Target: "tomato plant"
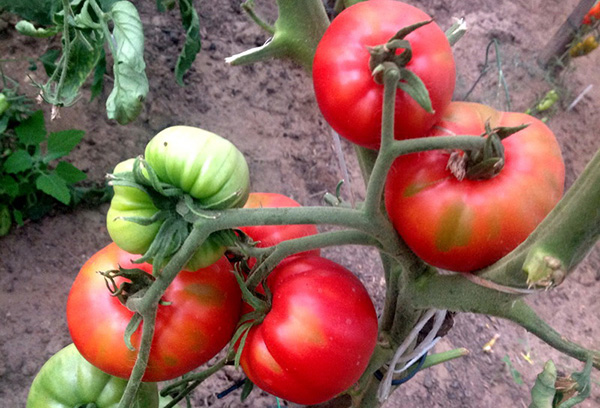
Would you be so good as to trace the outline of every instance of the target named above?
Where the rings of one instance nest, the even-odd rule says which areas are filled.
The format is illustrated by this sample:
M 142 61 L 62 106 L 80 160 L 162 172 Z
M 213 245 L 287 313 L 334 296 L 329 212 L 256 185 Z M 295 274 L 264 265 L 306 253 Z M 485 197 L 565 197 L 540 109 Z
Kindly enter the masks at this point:
M 374 307 L 364 286 L 352 273 L 337 263 L 318 256 L 298 256 L 283 261 L 269 276 L 268 285 L 272 292 L 272 307 L 262 322 L 252 327 L 249 332 L 241 356 L 240 364 L 252 382 L 267 392 L 290 401 L 302 404 L 314 404 L 328 400 L 353 385 L 363 372 L 374 349 L 377 338 L 377 319 Z
M 110 375 L 97 368 L 84 359 L 73 344 L 70 344 L 51 357 L 43 366 L 36 376 L 30 388 L 26 408 L 39 408 L 43 407 L 62 408 L 85 407 L 92 406 L 98 408 L 117 408 L 127 383 L 124 379 L 118 378 Z M 133 408 L 155 408 L 159 407 L 158 398 L 158 390 L 155 383 L 141 383 Z
M 345 10 L 334 19 L 322 38 L 317 48 L 313 65 L 313 77 L 315 93 L 320 110 L 327 121 L 340 135 L 355 143 L 368 148 L 378 148 L 380 140 L 383 86 L 375 82 L 369 62 L 371 55 L 368 48 L 385 44 L 402 28 L 432 19 L 426 13 L 410 5 L 395 0 L 371 0 L 354 5 Z M 436 23 L 430 23 L 411 32 L 405 38 L 410 44 L 412 55 L 409 61 L 405 63 L 405 69 L 420 78 L 428 92 L 433 112 L 428 112 L 407 92 L 401 88 L 396 95 L 395 119 L 395 138 L 400 139 L 418 137 L 424 134 L 440 117 L 451 99 L 455 83 L 455 65 L 450 45 L 444 33 Z
M 257 243 L 257 247 L 263 248 L 273 246 L 287 240 L 313 235 L 319 233 L 315 225 L 307 225 L 297 224 L 295 225 L 275 225 L 247 226 L 239 228 Z M 294 207 L 300 207 L 300 204 L 294 200 L 284 195 L 276 193 L 250 193 L 248 200 L 243 208 L 271 208 Z M 301 254 L 308 254 L 319 255 L 321 251 L 317 250 L 304 252 Z
M 222 257 L 212 266 L 193 272 L 181 271 L 164 294 L 157 316 L 156 329 L 147 370 L 143 381 L 163 381 L 180 376 L 208 361 L 229 342 L 238 319 L 241 305 L 241 294 L 235 277 L 226 258 Z M 91 257 L 82 267 L 71 289 L 67 303 L 67 320 L 72 339 L 77 348 L 88 361 L 109 374 L 124 378 L 129 377 L 138 352 L 127 349 L 124 339 L 125 329 L 134 314 L 107 290 L 105 278 L 96 271 L 108 271 L 123 268 L 139 268 L 147 272 L 152 270 L 151 265 L 131 263 L 138 256 L 127 253 L 111 243 Z M 131 337 L 132 346 L 139 348 L 141 327 Z M 115 278 L 117 284 L 123 282 L 122 278 Z
M 497 175 L 489 179 L 473 180 L 466 178 L 459 181 L 447 168 L 451 153 L 443 150 L 415 153 L 398 158 L 393 165 L 388 176 L 385 193 L 387 210 L 396 230 L 416 254 L 431 265 L 455 271 L 473 271 L 492 264 L 517 246 L 529 235 L 561 198 L 564 186 L 564 166 L 559 146 L 551 130 L 538 119 L 522 113 L 499 112 L 485 105 L 462 102 L 453 102 L 432 132 L 432 136 L 447 135 L 482 135 L 488 120 L 491 126 L 513 127 L 525 124 L 530 126 L 502 140 L 505 153 L 504 167 Z

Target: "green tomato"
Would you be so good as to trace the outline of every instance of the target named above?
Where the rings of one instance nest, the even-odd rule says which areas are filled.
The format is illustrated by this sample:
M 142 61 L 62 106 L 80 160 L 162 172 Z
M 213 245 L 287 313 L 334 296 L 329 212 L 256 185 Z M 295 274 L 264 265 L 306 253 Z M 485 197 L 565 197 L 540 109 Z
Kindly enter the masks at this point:
M 134 187 L 114 185 L 114 194 L 107 215 L 107 229 L 112 240 L 124 251 L 135 254 L 143 254 L 148 250 L 164 221 L 160 220 L 148 225 L 144 225 L 124 219 L 127 217 L 138 217 L 149 218 L 156 214 L 159 210 L 154 204 L 150 196 L 145 192 Z M 188 262 L 184 269 L 194 271 L 211 265 L 219 259 L 224 253 L 226 248 L 219 240 L 209 237 Z M 135 159 L 129 159 L 115 166 L 113 174 L 128 172 L 132 171 Z
M 74 345 L 70 344 L 51 357 L 43 366 L 32 383 L 27 400 L 26 408 L 71 408 L 93 404 L 97 408 L 117 408 L 128 381 L 107 374 L 92 365 L 83 358 Z M 158 391 L 156 383 L 141 383 L 139 390 L 133 406 L 137 408 L 158 408 Z
M 163 221 L 158 221 L 148 225 L 143 225 L 123 219 L 123 217 L 151 217 L 159 211 L 148 194 L 141 190 L 133 187 L 123 186 L 114 186 L 114 195 L 111 201 L 110 207 L 107 213 L 107 229 L 112 239 L 119 247 L 128 252 L 136 254 L 142 254 L 146 252 L 158 232 Z M 118 164 L 114 169 L 113 174 L 128 172 L 132 171 L 135 159 L 129 159 Z
M 186 126 L 174 126 L 159 132 L 147 145 L 145 151 L 145 159 L 155 171 L 159 179 L 180 188 L 198 200 L 199 204 L 209 209 L 222 209 L 236 207 L 242 207 L 246 202 L 249 192 L 249 172 L 247 163 L 242 153 L 229 141 L 213 133 L 197 128 Z

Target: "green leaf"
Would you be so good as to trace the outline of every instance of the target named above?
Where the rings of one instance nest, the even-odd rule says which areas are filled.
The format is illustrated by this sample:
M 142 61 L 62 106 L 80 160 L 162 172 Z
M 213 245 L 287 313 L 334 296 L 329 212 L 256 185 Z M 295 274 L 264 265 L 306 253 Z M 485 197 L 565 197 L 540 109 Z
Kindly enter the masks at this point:
M 198 15 L 193 5 L 193 0 L 179 0 L 179 6 L 182 20 L 182 24 L 186 31 L 186 39 L 182 50 L 178 58 L 175 70 L 176 81 L 180 86 L 184 86 L 183 76 L 192 65 L 198 53 L 201 49 L 201 41 L 199 33 L 200 25 Z
M 0 177 L 0 194 L 4 194 L 8 195 L 12 199 L 17 197 L 19 193 L 19 184 L 15 181 L 13 177 L 7 175 L 3 175 L 5 176 Z
M 74 28 L 68 31 L 71 40 L 69 49 L 63 49 L 64 55 L 61 57 L 59 66 L 56 69 L 60 70 L 60 75 L 55 75 L 52 81 L 42 87 L 42 96 L 46 102 L 59 106 L 71 106 L 78 98 L 80 89 L 99 61 L 101 52 L 103 50 L 104 38 L 100 30 L 80 30 Z M 65 73 L 61 83 L 59 78 L 63 76 L 63 72 Z M 64 72 L 65 68 L 64 63 L 68 63 Z
M 39 60 L 42 64 L 48 77 L 52 76 L 56 68 L 56 63 L 61 53 L 59 49 L 48 49 L 43 55 L 39 57 Z
M 47 153 L 44 158 L 44 162 L 47 163 L 58 158 L 66 156 L 70 153 L 77 144 L 81 141 L 85 134 L 85 132 L 81 130 L 70 129 L 51 133 L 48 138 Z
M 104 76 L 106 73 L 106 53 L 103 49 L 99 60 L 94 70 L 94 74 L 92 83 L 91 88 L 91 94 L 90 101 L 101 95 L 104 88 Z
M 21 226 L 24 224 L 24 221 L 22 212 L 18 210 L 14 209 L 13 212 L 13 218 L 18 225 Z
M 5 132 L 8 126 L 9 119 L 10 119 L 8 115 L 2 115 L 2 117 L 0 117 L 0 135 Z
M 44 141 L 46 137 L 46 131 L 43 112 L 40 109 L 18 125 L 15 129 L 15 131 L 20 142 L 27 146 L 34 145 L 38 145 Z
M 45 28 L 37 28 L 30 22 L 25 20 L 21 20 L 15 25 L 15 29 L 21 34 L 37 38 L 44 38 L 51 37 L 55 35 L 59 32 L 59 27 L 54 26 L 47 29 Z
M 4 164 L 4 170 L 6 173 L 13 174 L 25 171 L 31 169 L 33 166 L 33 160 L 31 156 L 24 150 L 16 150 L 10 154 Z
M 52 173 L 50 174 L 44 174 L 40 176 L 36 179 L 36 187 L 41 191 L 53 197 L 59 201 L 65 204 L 69 204 L 71 196 L 66 181 L 56 174 Z
M 110 119 L 114 119 L 121 124 L 126 124 L 134 120 L 140 113 L 149 88 L 145 70 L 145 63 L 143 58 L 144 46 L 143 27 L 137 10 L 132 3 L 125 1 L 119 1 L 114 4 L 111 10 L 111 14 L 114 24 L 113 35 L 116 46 L 115 50 L 113 71 L 115 76 L 114 87 L 106 102 L 107 114 Z
M 26 20 L 32 21 L 41 25 L 51 25 L 54 13 L 61 8 L 61 0 L 29 0 L 25 1 L 21 0 L 0 0 L 0 9 L 13 13 Z
M 12 221 L 9 208 L 5 205 L 0 205 L 0 237 L 6 235 L 7 235 L 10 230 L 12 223 Z
M 537 377 L 534 385 L 531 391 L 532 401 L 528 408 L 553 408 L 553 404 L 555 393 L 556 393 L 555 384 L 557 377 L 557 370 L 551 359 L 545 365 L 543 370 Z
M 87 177 L 86 173 L 85 173 L 70 163 L 62 161 L 58 163 L 55 169 L 55 173 L 64 180 L 67 184 L 74 184 L 81 181 L 85 180 Z
M 400 69 L 401 77 L 398 83 L 398 88 L 399 88 L 411 96 L 423 109 L 429 113 L 434 113 L 429 93 L 425 85 L 417 75 L 408 69 Z

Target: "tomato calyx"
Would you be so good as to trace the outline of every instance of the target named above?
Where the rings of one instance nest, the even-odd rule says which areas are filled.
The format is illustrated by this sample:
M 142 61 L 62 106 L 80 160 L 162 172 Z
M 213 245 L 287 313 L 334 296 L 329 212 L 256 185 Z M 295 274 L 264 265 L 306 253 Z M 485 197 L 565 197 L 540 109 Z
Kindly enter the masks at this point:
M 434 113 L 429 92 L 421 79 L 414 73 L 406 67 L 413 57 L 411 42 L 404 38 L 414 31 L 434 21 L 432 20 L 427 20 L 407 26 L 399 30 L 387 43 L 380 45 L 368 48 L 370 55 L 369 66 L 374 79 L 378 84 L 383 85 L 383 72 L 387 69 L 398 69 L 400 76 L 397 87 L 409 95 L 428 113 Z
M 148 288 L 155 280 L 154 276 L 140 269 L 135 268 L 131 269 L 120 268 L 117 270 L 99 271 L 98 273 L 104 277 L 106 285 L 112 296 L 117 298 L 124 306 L 128 306 L 128 300 L 134 296 L 139 297 L 145 293 Z M 119 283 L 115 280 L 118 278 L 123 278 L 126 280 Z
M 448 161 L 447 168 L 459 181 L 465 178 L 472 180 L 485 180 L 493 178 L 501 172 L 505 163 L 503 140 L 513 134 L 524 129 L 530 125 L 526 124 L 514 127 L 500 127 L 492 128 L 488 120 L 485 124 L 485 131 L 478 137 L 485 137 L 486 141 L 481 149 L 476 149 L 452 152 Z

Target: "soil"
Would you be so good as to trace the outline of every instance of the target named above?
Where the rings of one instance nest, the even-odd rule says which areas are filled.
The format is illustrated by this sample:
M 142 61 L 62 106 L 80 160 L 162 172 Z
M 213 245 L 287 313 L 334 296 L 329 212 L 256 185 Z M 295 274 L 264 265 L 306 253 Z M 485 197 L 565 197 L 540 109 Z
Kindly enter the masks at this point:
M 339 179 L 349 179 L 342 191 L 347 200 L 362 198 L 364 188 L 351 145 L 341 141 L 350 177 L 343 176 L 330 132 L 315 103 L 310 78 L 294 64 L 278 61 L 241 67 L 228 67 L 223 58 L 263 43 L 267 36 L 242 13 L 238 0 L 202 2 L 199 6 L 203 50 L 185 78 L 186 88 L 175 85 L 173 69 L 183 38 L 177 13 L 157 14 L 152 1 L 139 4 L 145 29 L 147 72 L 151 85 L 144 112 L 132 125 L 120 126 L 106 119 L 103 98 L 90 101 L 88 90 L 75 106 L 61 110 L 61 117 L 48 126 L 52 130 L 76 128 L 85 130 L 86 138 L 70 157 L 74 164 L 87 172 L 90 181 L 99 183 L 118 161 L 141 154 L 146 143 L 158 131 L 170 125 L 183 124 L 201 127 L 227 137 L 243 151 L 250 165 L 253 190 L 285 193 L 305 205 L 319 205 L 324 191 L 334 192 Z M 81 208 L 25 224 L 0 240 L 0 407 L 23 407 L 30 383 L 44 361 L 70 341 L 65 316 L 65 305 L 70 285 L 85 259 L 110 242 L 105 226 L 105 216 L 108 206 Z M 455 0 L 408 1 L 429 12 L 444 29 L 452 25 L 452 17 L 465 17 L 470 31 L 454 48 L 459 72 L 455 100 L 462 100 L 483 70 L 487 44 L 493 39 L 498 40 L 502 72 L 507 82 L 510 105 L 500 84 L 495 52 L 491 49 L 489 69 L 467 98 L 505 110 L 524 111 L 553 86 L 536 62 L 536 54 L 572 10 L 578 1 L 506 0 L 463 1 Z M 562 371 L 573 372 L 583 368 L 579 362 L 561 355 L 515 324 L 486 316 L 459 314 L 451 331 L 435 348 L 436 352 L 464 346 L 471 351 L 467 357 L 421 372 L 388 400 L 385 407 L 527 407 L 530 401 L 529 390 L 547 358 L 552 358 Z M 597 69 L 600 59 L 599 51 L 573 61 L 560 78 L 561 105 L 550 113 L 549 124 L 561 142 L 567 169 L 567 185 L 571 184 L 600 146 L 600 76 Z M 529 297 L 529 303 L 568 338 L 590 348 L 600 348 L 600 253 L 598 246 L 560 288 Z M 34 96 L 30 81 L 45 79 L 40 71 L 28 72 L 26 58 L 41 55 L 50 43 L 18 36 L 9 26 L 0 33 L 0 56 L 15 61 L 2 63 L 5 72 L 23 83 L 23 89 Z M 243 376 L 232 368 L 213 377 L 192 396 L 194 407 L 276 407 L 275 398 L 256 391 L 242 404 L 237 391 L 221 400 L 214 396 Z M 374 253 L 356 246 L 325 251 L 325 255 L 351 268 L 361 278 L 379 305 L 384 289 L 380 265 Z M 595 371 L 592 395 L 581 407 L 600 407 L 599 375 Z M 273 19 L 277 12 L 271 2 L 259 5 L 259 12 Z M 594 86 L 573 109 L 566 109 L 589 84 Z M 523 384 L 512 378 L 507 361 L 521 374 Z M 491 352 L 484 352 L 483 346 L 499 334 Z

